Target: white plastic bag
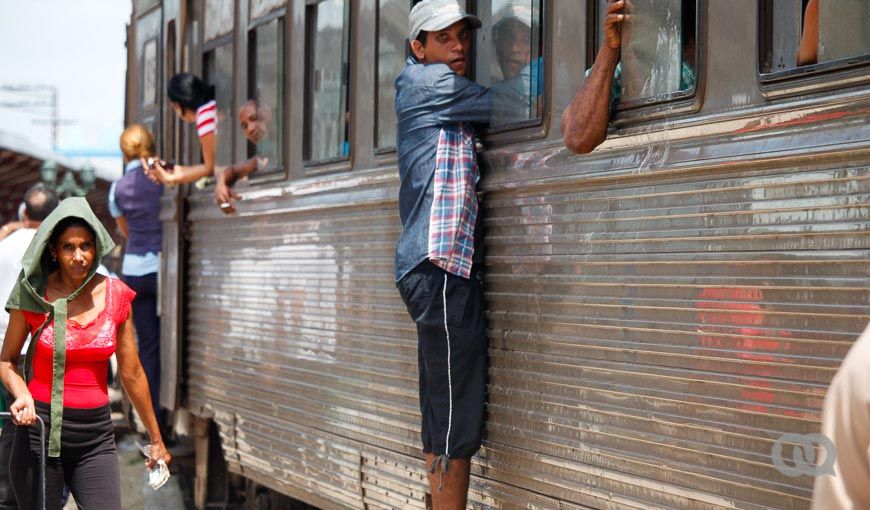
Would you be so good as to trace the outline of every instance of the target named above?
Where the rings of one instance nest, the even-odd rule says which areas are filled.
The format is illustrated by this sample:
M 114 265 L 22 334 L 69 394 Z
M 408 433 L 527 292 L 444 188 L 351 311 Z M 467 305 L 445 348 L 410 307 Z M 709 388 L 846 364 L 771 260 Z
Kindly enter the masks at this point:
M 167 464 L 162 459 L 157 462 L 156 466 L 150 469 L 148 475 L 148 482 L 152 489 L 156 491 L 168 481 L 170 477 L 170 473 Z M 137 442 L 137 445 L 142 453 L 148 458 L 151 458 L 151 445 L 142 445 Z

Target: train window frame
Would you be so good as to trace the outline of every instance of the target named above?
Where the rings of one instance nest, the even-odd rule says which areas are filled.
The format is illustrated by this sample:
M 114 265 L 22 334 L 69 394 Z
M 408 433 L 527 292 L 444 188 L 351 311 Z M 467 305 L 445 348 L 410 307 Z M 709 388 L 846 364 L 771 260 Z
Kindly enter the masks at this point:
M 160 61 L 162 32 L 161 11 L 159 7 L 153 6 L 145 11 L 136 15 L 136 27 L 134 47 L 135 55 L 135 103 L 134 110 L 138 119 L 143 123 L 147 121 L 154 123 L 161 113 L 160 104 L 162 97 L 159 82 L 162 70 L 162 66 Z M 155 80 L 154 101 L 148 104 L 144 103 L 145 61 L 145 47 L 154 44 L 154 58 L 151 73 Z
M 180 121 L 168 105 L 168 101 L 162 101 L 158 99 L 158 103 L 164 103 L 166 109 L 161 109 L 161 116 L 163 121 L 162 132 L 162 136 L 161 153 L 166 154 L 172 159 L 176 159 L 180 156 L 179 149 L 180 145 L 179 140 L 179 123 Z M 177 63 L 176 56 L 177 46 L 176 37 L 177 39 L 176 20 L 171 18 L 166 24 L 165 46 L 162 58 L 165 69 L 165 74 L 170 77 L 176 75 Z M 160 91 L 158 87 L 158 95 Z
M 255 33 L 257 29 L 276 20 L 281 20 L 283 70 L 279 93 L 282 97 L 281 111 L 273 111 L 273 117 L 280 117 L 282 124 L 282 130 L 279 142 L 281 149 L 281 165 L 270 168 L 266 173 L 255 172 L 248 179 L 253 183 L 286 180 L 289 176 L 289 169 L 288 152 L 290 148 L 287 142 L 287 120 L 288 102 L 286 94 L 289 44 L 289 39 L 287 35 L 288 13 L 286 4 L 250 21 L 247 28 L 247 60 L 245 68 L 246 77 L 247 99 L 253 96 L 252 88 L 255 84 L 254 67 L 254 57 L 256 50 L 256 38 Z M 245 140 L 246 149 L 245 160 L 250 158 L 250 142 Z M 244 134 L 239 130 L 243 138 Z
M 376 30 L 374 57 L 375 57 L 374 77 L 374 113 L 375 127 L 372 139 L 375 157 L 386 159 L 397 154 L 397 149 L 395 139 L 391 145 L 380 145 L 380 116 L 381 112 L 380 91 L 380 84 L 379 80 L 380 74 L 381 56 L 380 52 L 381 48 L 381 0 L 375 0 L 375 32 Z M 407 37 L 405 37 L 404 44 L 404 56 L 403 63 L 410 55 L 410 46 Z M 411 2 L 408 0 L 409 12 L 411 8 Z M 395 85 L 392 89 L 395 97 Z M 393 81 L 395 84 L 395 77 Z
M 648 97 L 619 102 L 611 115 L 609 126 L 617 128 L 699 112 L 704 99 L 704 92 L 706 88 L 707 62 L 702 56 L 706 54 L 708 15 L 708 2 L 695 0 L 695 85 L 687 90 L 675 91 Z M 587 41 L 586 70 L 591 68 L 602 42 L 602 27 L 598 21 L 600 13 L 597 0 L 587 2 Z
M 316 27 L 313 26 L 310 14 L 312 7 L 315 7 L 327 0 L 304 0 L 304 57 L 303 118 L 302 129 L 303 133 L 302 154 L 305 177 L 312 177 L 349 171 L 353 169 L 353 163 L 355 148 L 355 142 L 353 138 L 352 119 L 348 129 L 347 142 L 349 151 L 344 155 L 322 159 L 310 159 L 308 155 L 311 134 L 309 129 L 313 112 L 313 105 L 311 100 L 312 88 L 312 75 L 309 71 L 313 64 L 311 51 L 313 39 L 316 35 Z M 347 95 L 345 99 L 345 114 L 353 114 L 353 106 L 356 93 L 356 84 L 353 79 L 357 63 L 352 57 L 354 39 L 356 35 L 354 29 L 354 2 L 350 0 L 344 0 L 347 11 L 347 49 L 348 53 L 346 73 L 347 73 Z
M 542 64 L 541 68 L 542 80 L 540 110 L 539 115 L 534 118 L 500 125 L 493 128 L 487 127 L 481 134 L 486 147 L 496 147 L 546 138 L 549 133 L 551 113 L 552 98 L 553 38 L 548 36 L 553 33 L 553 26 L 551 1 L 543 0 L 533 0 L 539 2 L 540 18 L 540 24 L 538 45 L 540 49 Z M 476 78 L 476 71 L 479 64 L 476 48 L 482 44 L 491 44 L 491 41 L 485 39 L 479 30 L 475 37 L 471 70 L 471 76 Z M 480 6 L 477 1 L 469 0 L 469 11 L 480 16 Z
M 870 52 L 860 55 L 842 58 L 822 63 L 810 64 L 777 71 L 763 72 L 763 66 L 771 64 L 774 29 L 773 0 L 759 0 L 757 4 L 758 26 L 756 31 L 757 37 L 756 71 L 761 93 L 766 100 L 773 100 L 870 84 L 870 74 L 867 69 L 870 65 Z
M 230 46 L 231 61 L 231 72 L 232 88 L 234 91 L 236 84 L 236 50 L 234 34 L 231 32 L 211 41 L 203 44 L 201 50 L 201 59 L 202 67 L 201 78 L 205 84 L 217 86 L 217 84 L 211 84 L 208 78 L 208 69 L 206 63 L 209 54 L 227 46 Z M 227 138 L 230 148 L 229 163 L 218 162 L 218 153 L 215 154 L 215 168 L 221 166 L 232 165 L 236 161 L 235 146 L 236 128 L 232 114 L 235 110 L 235 102 L 234 93 L 230 94 L 230 105 L 228 110 L 230 113 L 227 124 L 231 130 Z M 219 135 L 216 141 L 219 148 L 224 140 Z M 215 90 L 215 99 L 217 102 L 217 90 Z M 220 112 L 220 106 L 218 103 L 218 115 Z M 218 133 L 222 126 L 218 125 Z

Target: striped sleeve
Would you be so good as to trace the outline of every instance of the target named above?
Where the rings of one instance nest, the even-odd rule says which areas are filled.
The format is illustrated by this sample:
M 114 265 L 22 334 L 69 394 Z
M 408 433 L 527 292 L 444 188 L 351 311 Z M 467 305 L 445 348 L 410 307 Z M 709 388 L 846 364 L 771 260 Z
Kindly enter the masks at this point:
M 196 118 L 195 118 L 198 136 L 201 138 L 210 133 L 215 133 L 217 130 L 217 107 L 216 103 L 213 99 L 196 110 Z

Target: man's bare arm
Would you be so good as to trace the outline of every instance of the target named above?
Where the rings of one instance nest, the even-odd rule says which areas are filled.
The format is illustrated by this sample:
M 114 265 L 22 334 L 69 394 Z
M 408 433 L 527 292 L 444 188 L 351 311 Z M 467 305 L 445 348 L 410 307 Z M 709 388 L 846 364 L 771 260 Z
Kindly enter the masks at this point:
M 565 146 L 573 152 L 582 154 L 589 153 L 606 139 L 608 125 L 610 114 L 610 99 L 613 75 L 620 56 L 621 38 L 619 29 L 624 17 L 621 11 L 624 5 L 624 0 L 609 4 L 604 23 L 605 40 L 597 56 L 589 76 L 585 79 L 572 101 L 562 114 L 561 129 Z

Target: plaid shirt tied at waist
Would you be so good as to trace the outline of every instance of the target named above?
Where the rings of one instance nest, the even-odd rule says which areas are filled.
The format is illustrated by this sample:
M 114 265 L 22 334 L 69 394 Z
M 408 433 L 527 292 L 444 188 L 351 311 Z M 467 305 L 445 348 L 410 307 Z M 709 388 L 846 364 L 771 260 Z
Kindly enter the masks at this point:
M 450 273 L 465 278 L 470 278 L 474 249 L 474 231 L 477 219 L 478 205 L 476 190 L 479 179 L 479 172 L 475 154 L 474 130 L 465 123 L 459 123 L 441 128 L 437 146 L 433 187 L 433 199 L 430 215 L 428 246 L 429 261 Z

